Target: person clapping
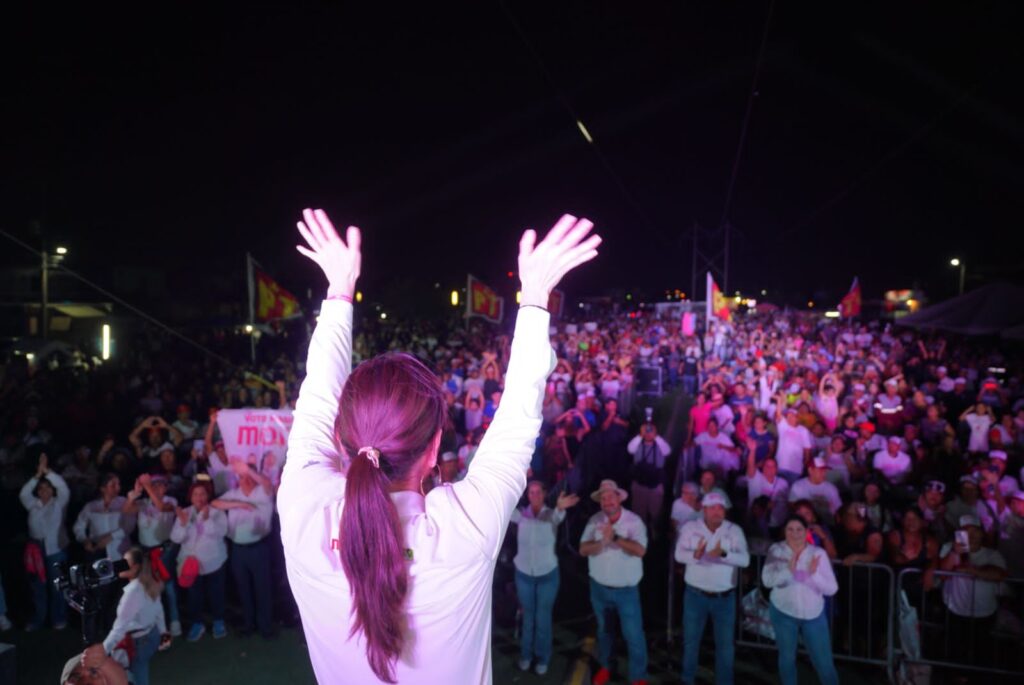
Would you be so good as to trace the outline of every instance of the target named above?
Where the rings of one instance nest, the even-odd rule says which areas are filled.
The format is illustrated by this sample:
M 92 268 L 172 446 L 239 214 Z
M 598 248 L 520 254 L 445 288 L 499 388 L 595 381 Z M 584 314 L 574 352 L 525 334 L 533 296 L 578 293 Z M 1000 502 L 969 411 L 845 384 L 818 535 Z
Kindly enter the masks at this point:
M 202 616 L 204 596 L 213 613 L 213 638 L 224 638 L 227 633 L 224 622 L 225 584 L 227 553 L 225 538 L 227 531 L 227 517 L 224 512 L 210 507 L 212 484 L 208 479 L 192 483 L 188 494 L 191 506 L 176 510 L 176 520 L 170 535 L 171 540 L 181 545 L 178 556 L 177 572 L 180 586 L 187 589 L 187 602 L 189 618 L 192 622 L 187 638 L 191 642 L 199 640 L 206 631 Z
M 34 608 L 34 618 L 25 630 L 30 631 L 43 627 L 48 613 L 54 629 L 60 630 L 66 627 L 66 604 L 54 582 L 55 578 L 54 565 L 66 561 L 68 540 L 65 525 L 66 508 L 70 497 L 69 488 L 62 477 L 49 469 L 47 456 L 44 452 L 39 458 L 36 474 L 22 487 L 19 497 L 21 502 L 28 512 L 29 545 L 38 550 L 38 557 L 35 572 L 31 578 Z

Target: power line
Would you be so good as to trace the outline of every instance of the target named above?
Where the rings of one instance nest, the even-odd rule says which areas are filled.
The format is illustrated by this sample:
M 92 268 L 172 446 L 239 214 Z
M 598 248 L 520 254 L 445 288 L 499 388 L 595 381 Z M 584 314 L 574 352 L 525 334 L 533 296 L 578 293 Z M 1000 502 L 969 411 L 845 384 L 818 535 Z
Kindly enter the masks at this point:
M 736 182 L 755 101 L 758 95 L 758 83 L 764 59 L 775 4 L 775 0 L 771 0 L 766 18 L 760 46 L 755 64 L 755 69 L 752 83 L 731 172 L 721 218 L 719 225 L 719 229 L 724 231 L 724 267 L 723 288 L 728 292 L 729 282 L 730 236 L 729 213 Z

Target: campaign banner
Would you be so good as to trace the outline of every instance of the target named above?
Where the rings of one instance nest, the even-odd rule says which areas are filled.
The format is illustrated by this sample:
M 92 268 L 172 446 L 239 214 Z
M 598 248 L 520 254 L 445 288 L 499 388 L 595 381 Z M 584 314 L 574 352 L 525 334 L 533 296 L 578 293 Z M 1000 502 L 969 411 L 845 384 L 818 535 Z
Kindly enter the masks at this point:
M 217 424 L 229 458 L 239 458 L 253 465 L 275 483 L 279 483 L 280 473 L 285 461 L 288 439 L 293 420 L 292 410 L 262 409 L 222 409 L 217 414 Z
M 500 296 L 491 288 L 481 281 L 469 274 L 467 289 L 467 317 L 478 316 L 490 322 L 500 324 L 503 318 L 504 308 L 504 298 Z

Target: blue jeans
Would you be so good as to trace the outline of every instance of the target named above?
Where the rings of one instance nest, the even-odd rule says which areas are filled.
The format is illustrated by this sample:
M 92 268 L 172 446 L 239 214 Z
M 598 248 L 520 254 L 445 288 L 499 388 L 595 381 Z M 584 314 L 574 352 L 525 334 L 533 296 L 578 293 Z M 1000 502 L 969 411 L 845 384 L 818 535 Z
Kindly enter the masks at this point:
M 683 621 L 683 635 L 684 645 L 682 667 L 682 679 L 684 683 L 691 684 L 695 683 L 701 641 L 708 618 L 712 618 L 715 647 L 715 682 L 719 685 L 732 685 L 734 678 L 733 673 L 736 606 L 736 595 L 735 591 L 721 597 L 708 597 L 688 585 L 684 594 Z
M 56 577 L 53 568 L 53 563 L 64 563 L 67 559 L 66 550 L 60 550 L 55 553 L 45 557 L 46 578 L 45 582 L 33 575 L 30 579 L 34 607 L 33 626 L 38 628 L 45 626 L 48 615 L 52 626 L 63 624 L 67 622 L 66 604 L 62 593 L 55 585 L 54 581 Z
M 202 615 L 204 595 L 209 604 L 214 621 L 223 621 L 225 610 L 225 595 L 226 563 L 217 570 L 208 574 L 198 576 L 192 586 L 188 588 L 187 599 L 189 618 L 192 623 L 202 623 Z
M 257 627 L 262 635 L 268 635 L 272 632 L 271 611 L 272 606 L 269 538 L 264 539 L 251 545 L 232 545 L 230 562 L 233 575 L 243 611 L 245 630 L 251 630 Z
M 610 668 L 612 654 L 613 640 L 606 628 L 608 613 L 617 612 L 623 637 L 626 641 L 629 661 L 629 681 L 647 679 L 647 651 L 638 586 L 616 587 L 605 586 L 590 579 L 590 596 L 593 608 L 597 618 L 598 646 L 598 660 L 601 668 Z
M 173 543 L 163 547 L 161 554 L 161 558 L 163 563 L 171 577 L 164 585 L 163 598 L 165 601 L 168 623 L 180 621 L 176 587 L 176 576 L 177 556 L 180 545 Z
M 548 665 L 552 651 L 552 615 L 554 602 L 558 593 L 560 580 L 558 567 L 543 576 L 532 576 L 516 570 L 515 579 L 518 599 L 522 609 L 522 624 L 520 644 L 520 658 L 529 661 L 536 657 L 538 664 Z
M 822 685 L 838 685 L 839 681 L 833 660 L 828 621 L 824 610 L 816 618 L 804 620 L 793 617 L 779 610 L 772 604 L 770 608 L 770 619 L 775 631 L 778 650 L 778 671 L 783 685 L 797 685 L 796 657 L 798 644 L 798 637 L 802 637 L 815 670 Z
M 151 631 L 141 638 L 133 638 L 135 653 L 130 665 L 129 669 L 133 676 L 135 685 L 149 685 L 149 663 L 154 654 L 158 651 L 161 636 L 158 628 L 154 627 Z

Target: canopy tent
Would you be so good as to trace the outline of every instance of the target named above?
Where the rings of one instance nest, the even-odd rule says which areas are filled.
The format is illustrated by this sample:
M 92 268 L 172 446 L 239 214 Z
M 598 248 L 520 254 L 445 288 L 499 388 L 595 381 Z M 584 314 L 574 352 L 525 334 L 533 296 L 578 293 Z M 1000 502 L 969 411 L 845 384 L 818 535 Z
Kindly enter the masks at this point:
M 1024 287 L 1003 283 L 988 285 L 939 303 L 898 319 L 898 325 L 921 329 L 933 329 L 968 335 L 1000 335 L 1004 337 L 1019 338 L 1024 332 Z

